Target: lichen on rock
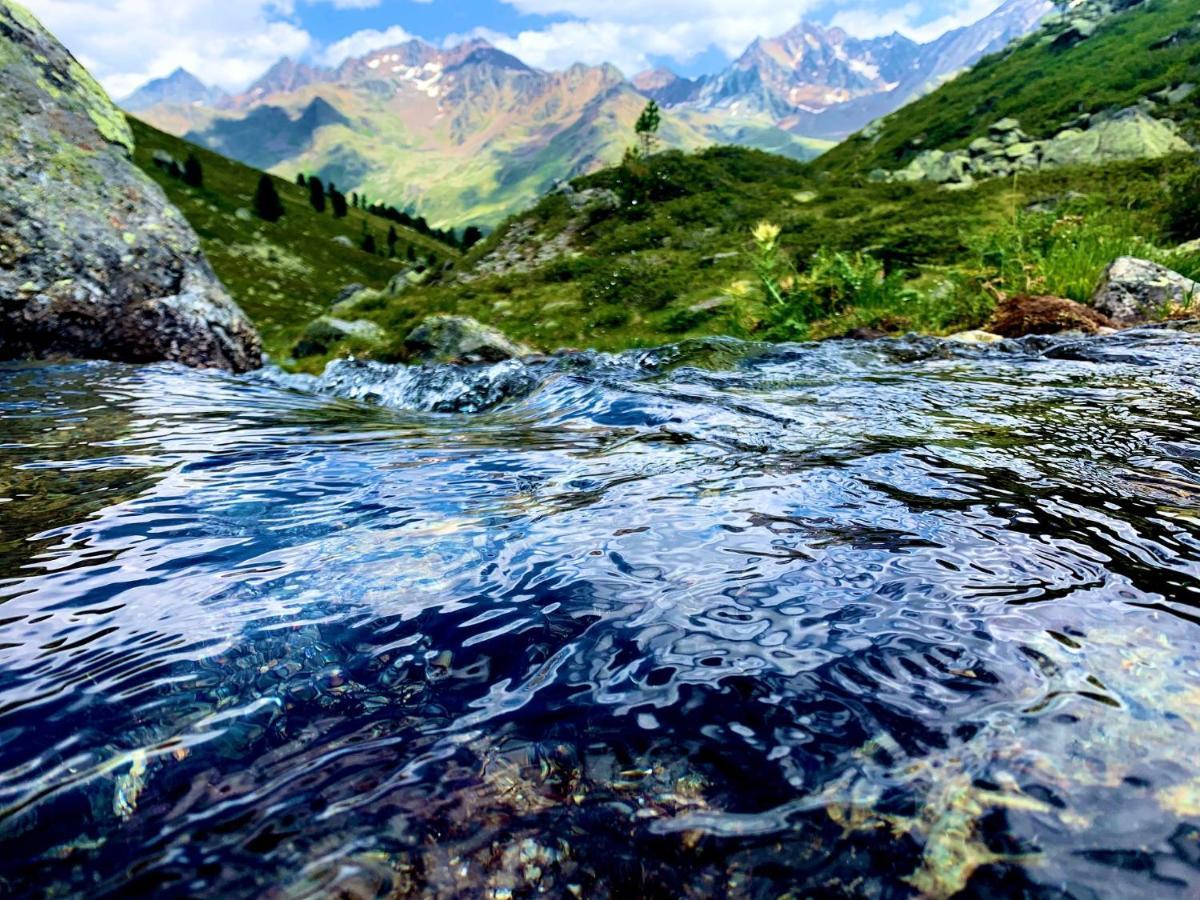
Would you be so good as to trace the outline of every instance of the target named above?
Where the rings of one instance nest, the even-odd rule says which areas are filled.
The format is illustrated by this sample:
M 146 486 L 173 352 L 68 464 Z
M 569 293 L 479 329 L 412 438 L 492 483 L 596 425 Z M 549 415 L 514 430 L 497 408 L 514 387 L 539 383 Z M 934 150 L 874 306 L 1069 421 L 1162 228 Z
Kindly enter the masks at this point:
M 200 250 L 198 238 L 158 187 L 131 163 L 133 138 L 127 122 L 87 71 L 23 8 L 9 0 L 0 0 L 0 163 L 0 356 L 71 356 L 139 362 L 166 360 L 243 372 L 261 365 L 261 343 L 254 328 L 223 288 Z
M 1108 267 L 1090 305 L 1118 323 L 1129 325 L 1162 318 L 1193 308 L 1200 297 L 1200 285 L 1180 274 L 1153 262 L 1132 257 L 1121 257 Z

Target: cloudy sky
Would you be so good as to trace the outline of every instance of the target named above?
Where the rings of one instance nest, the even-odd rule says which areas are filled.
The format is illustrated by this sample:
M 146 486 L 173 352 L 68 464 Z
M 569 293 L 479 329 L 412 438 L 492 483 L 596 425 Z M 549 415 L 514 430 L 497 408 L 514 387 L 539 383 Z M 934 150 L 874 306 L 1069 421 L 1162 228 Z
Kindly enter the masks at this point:
M 114 96 L 122 97 L 150 78 L 164 76 L 182 65 L 210 83 L 232 90 L 243 88 L 282 55 L 330 63 L 415 36 L 440 44 L 479 34 L 534 66 L 557 69 L 575 62 L 612 62 L 630 75 L 653 65 L 666 65 L 687 74 L 713 70 L 740 53 L 756 36 L 780 34 L 803 18 L 841 25 L 861 37 L 898 30 L 918 39 L 927 39 L 988 14 L 1001 0 L 690 0 L 23 0 L 101 80 Z

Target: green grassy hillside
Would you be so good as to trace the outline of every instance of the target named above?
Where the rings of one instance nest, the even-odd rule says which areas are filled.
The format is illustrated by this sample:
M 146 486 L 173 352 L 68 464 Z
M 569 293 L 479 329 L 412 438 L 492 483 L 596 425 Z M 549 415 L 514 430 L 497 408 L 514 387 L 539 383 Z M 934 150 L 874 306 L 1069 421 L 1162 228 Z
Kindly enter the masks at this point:
M 970 192 L 948 192 L 928 183 L 878 184 L 838 178 L 754 150 L 722 148 L 693 155 L 661 154 L 647 164 L 619 167 L 575 182 L 578 192 L 613 192 L 622 202 L 614 208 L 596 200 L 576 210 L 563 195 L 552 195 L 496 232 L 441 283 L 394 299 L 369 315 L 398 337 L 431 310 L 471 315 L 545 351 L 569 346 L 619 349 L 716 334 L 777 339 L 830 337 L 856 328 L 944 333 L 981 326 L 991 313 L 997 291 L 1051 293 L 1086 301 L 1108 262 L 1127 253 L 1164 259 L 1189 274 L 1197 274 L 1196 260 L 1172 257 L 1168 207 L 1170 178 L 1186 162 L 1173 159 L 1070 169 L 984 183 Z M 752 234 L 763 221 L 779 229 L 769 256 Z M 775 303 L 763 288 L 767 277 L 784 284 L 789 303 Z M 530 257 L 533 261 L 507 269 L 502 261 Z
M 1017 118 L 1025 131 L 1035 138 L 1047 138 L 1081 115 L 1130 107 L 1158 92 L 1200 82 L 1200 0 L 1148 0 L 1101 23 L 1095 34 L 1072 46 L 1057 45 L 1044 33 L 1033 34 L 1004 52 L 985 59 L 972 70 L 838 146 L 816 163 L 819 170 L 845 175 L 864 174 L 876 169 L 898 170 L 922 149 L 958 149 L 987 134 L 990 124 L 1007 117 Z M 1186 124 L 1184 135 L 1195 141 L 1195 124 L 1200 118 L 1200 91 L 1154 113 Z
M 135 162 L 160 184 L 199 234 L 203 249 L 228 290 L 260 329 L 268 352 L 276 359 L 284 359 L 308 322 L 327 311 L 335 295 L 350 282 L 381 288 L 402 269 L 409 245 L 420 258 L 435 255 L 443 261 L 458 255 L 444 244 L 399 226 L 398 261 L 360 251 L 363 234 L 373 234 L 379 248 L 385 248 L 389 222 L 352 207 L 345 218 L 335 219 L 329 210 L 318 214 L 309 203 L 307 190 L 280 179 L 275 183 L 286 212 L 278 223 L 269 223 L 250 214 L 260 172 L 187 143 L 131 118 L 136 144 Z M 203 169 L 203 187 L 192 187 L 154 162 L 155 152 L 167 153 L 181 164 L 194 153 Z

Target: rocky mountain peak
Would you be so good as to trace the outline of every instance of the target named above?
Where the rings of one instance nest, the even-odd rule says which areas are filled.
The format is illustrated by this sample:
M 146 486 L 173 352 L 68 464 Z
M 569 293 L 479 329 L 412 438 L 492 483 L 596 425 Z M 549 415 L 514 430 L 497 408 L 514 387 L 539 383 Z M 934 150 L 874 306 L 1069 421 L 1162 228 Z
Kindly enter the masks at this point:
M 214 104 L 224 98 L 224 91 L 207 86 L 195 75 L 183 68 L 178 68 L 166 77 L 152 80 L 122 101 L 122 106 L 129 111 L 135 112 L 161 105 L 176 106 L 205 105 Z

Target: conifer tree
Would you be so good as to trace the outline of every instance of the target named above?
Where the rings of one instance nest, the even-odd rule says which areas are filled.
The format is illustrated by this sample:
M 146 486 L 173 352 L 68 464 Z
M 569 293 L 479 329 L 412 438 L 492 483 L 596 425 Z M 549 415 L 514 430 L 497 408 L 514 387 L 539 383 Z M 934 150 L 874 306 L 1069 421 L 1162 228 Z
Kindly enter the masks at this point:
M 264 173 L 259 181 L 254 200 L 254 211 L 259 218 L 272 223 L 276 222 L 285 215 L 285 211 L 272 178 Z
M 345 218 L 348 214 L 348 207 L 345 195 L 330 186 L 329 197 L 334 218 Z
M 375 254 L 377 249 L 374 234 L 368 233 L 363 237 L 361 247 L 364 253 Z
M 644 109 L 635 126 L 635 131 L 640 141 L 642 154 L 644 157 L 652 154 L 661 122 L 661 114 L 657 102 L 652 99 Z
M 313 176 L 308 179 L 308 184 L 310 196 L 310 203 L 314 209 L 319 213 L 325 212 L 326 208 L 326 196 L 324 186 L 321 180 L 317 177 Z
M 201 164 L 194 154 L 189 154 L 185 162 L 183 172 L 183 179 L 186 184 L 198 188 L 203 186 L 203 170 Z
M 297 175 L 296 184 L 301 187 L 307 187 L 307 183 L 305 175 L 302 172 Z
M 387 237 L 388 251 L 389 258 L 396 258 L 396 248 L 399 238 L 398 233 L 394 225 L 390 225 Z
M 469 250 L 481 241 L 483 237 L 483 233 L 477 226 L 471 225 L 466 228 L 461 239 L 461 247 L 464 252 Z

